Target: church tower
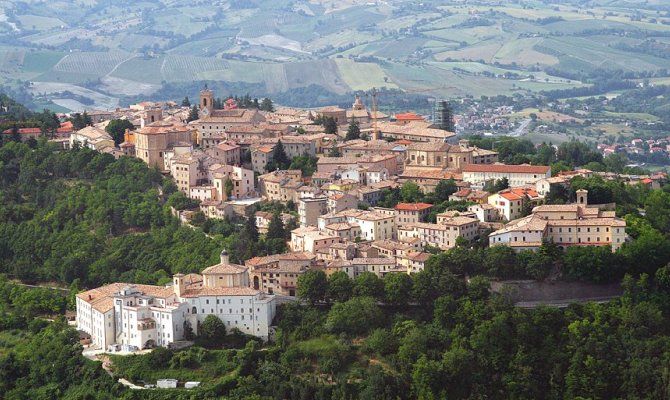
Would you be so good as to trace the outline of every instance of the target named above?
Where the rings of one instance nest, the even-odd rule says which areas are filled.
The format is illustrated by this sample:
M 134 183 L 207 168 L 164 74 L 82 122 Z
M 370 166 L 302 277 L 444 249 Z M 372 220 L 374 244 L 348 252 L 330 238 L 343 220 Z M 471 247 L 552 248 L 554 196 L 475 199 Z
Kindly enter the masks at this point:
M 182 297 L 181 296 L 184 291 L 184 275 L 180 273 L 178 273 L 173 276 L 174 284 L 173 286 L 175 295 L 178 297 Z
M 199 105 L 201 114 L 204 116 L 211 115 L 214 108 L 214 93 L 206 87 L 202 90 L 201 90 L 199 95 L 200 101 Z
M 364 104 L 363 104 L 360 96 L 356 94 L 355 99 L 355 100 L 352 107 L 354 111 L 355 110 L 364 110 L 365 108 Z
M 588 191 L 584 189 L 580 189 L 576 191 L 577 201 L 578 204 L 586 206 L 588 203 Z

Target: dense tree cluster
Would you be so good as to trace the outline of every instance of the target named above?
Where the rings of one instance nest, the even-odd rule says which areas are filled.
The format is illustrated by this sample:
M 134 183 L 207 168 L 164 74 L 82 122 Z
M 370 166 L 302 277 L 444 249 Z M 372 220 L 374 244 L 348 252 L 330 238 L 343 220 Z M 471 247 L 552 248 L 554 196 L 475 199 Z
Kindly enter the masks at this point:
M 110 121 L 106 127 L 105 126 L 105 131 L 111 135 L 114 141 L 117 146 L 124 141 L 124 135 L 126 130 L 134 130 L 134 125 L 129 120 L 125 119 L 115 119 Z
M 164 179 L 158 171 L 150 169 L 140 160 L 126 157 L 116 160 L 111 155 L 103 154 L 84 148 L 63 152 L 44 141 L 34 150 L 22 143 L 6 143 L 0 151 L 0 271 L 26 281 L 54 281 L 69 283 L 78 280 L 85 286 L 115 281 L 134 281 L 144 283 L 154 283 L 167 280 L 172 273 L 197 271 L 215 262 L 223 244 L 220 239 L 212 240 L 202 233 L 179 225 L 163 204 L 163 198 L 176 190 L 173 183 Z

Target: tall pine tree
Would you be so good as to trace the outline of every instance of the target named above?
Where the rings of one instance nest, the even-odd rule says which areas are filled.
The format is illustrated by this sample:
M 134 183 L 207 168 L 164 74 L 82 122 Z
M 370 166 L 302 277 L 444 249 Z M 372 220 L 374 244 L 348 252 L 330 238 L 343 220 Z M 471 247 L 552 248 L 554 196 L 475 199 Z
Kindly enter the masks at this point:
M 290 160 L 287 155 L 284 148 L 283 144 L 280 139 L 275 146 L 273 151 L 272 160 L 273 169 L 287 169 L 290 164 Z
M 187 120 L 187 122 L 190 122 L 199 119 L 199 115 L 197 106 L 195 105 L 193 105 L 189 113 Z
M 347 133 L 345 137 L 345 140 L 355 140 L 360 138 L 361 136 L 360 128 L 358 122 L 357 122 L 352 119 L 348 127 Z

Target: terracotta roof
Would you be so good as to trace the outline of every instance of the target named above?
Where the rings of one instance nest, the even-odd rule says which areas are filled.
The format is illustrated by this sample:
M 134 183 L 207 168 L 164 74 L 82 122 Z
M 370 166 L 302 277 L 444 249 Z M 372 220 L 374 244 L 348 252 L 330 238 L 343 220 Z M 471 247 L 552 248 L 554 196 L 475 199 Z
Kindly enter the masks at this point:
M 41 129 L 39 128 L 19 128 L 18 130 L 18 134 L 39 134 L 41 133 Z M 12 134 L 13 127 L 4 131 L 3 130 L 3 134 Z
M 325 106 L 327 107 L 323 107 L 318 110 L 320 112 L 342 112 L 346 110 L 336 106 Z
M 408 112 L 406 113 L 401 113 L 395 114 L 395 119 L 401 121 L 424 121 L 424 118 L 417 114 L 412 112 Z
M 531 215 L 526 217 L 513 221 L 508 224 L 503 228 L 492 233 L 488 236 L 493 236 L 504 233 L 518 231 L 545 231 L 548 221 L 534 215 Z
M 166 122 L 164 121 L 157 121 L 142 128 L 137 131 L 138 134 L 153 135 L 170 133 L 171 132 L 186 132 L 191 131 L 186 125 Z
M 139 291 L 147 295 L 161 298 L 165 298 L 174 294 L 173 288 L 169 287 L 124 283 L 113 283 L 93 289 L 77 294 L 77 297 L 90 304 L 93 309 L 103 313 L 113 309 L 113 297 L 125 287 L 130 286 L 134 287 Z
M 626 221 L 618 218 L 605 217 L 607 218 L 587 218 L 583 219 L 553 220 L 547 220 L 547 223 L 551 226 L 603 226 L 626 227 Z
M 423 167 L 419 168 L 415 167 L 406 167 L 404 171 L 400 175 L 401 178 L 406 179 L 413 179 L 411 178 L 420 179 L 448 179 L 461 180 L 461 174 L 450 171 L 437 168 L 427 168 Z
M 384 240 L 380 240 L 372 242 L 372 247 L 378 248 L 386 250 L 406 250 L 411 248 L 411 246 L 405 243 L 394 241 L 395 240 L 386 239 Z
M 508 200 L 513 201 L 518 200 L 522 200 L 524 197 L 516 193 L 510 192 L 502 192 L 498 194 L 498 195 Z
M 433 254 L 426 252 L 409 252 L 406 257 L 408 259 L 412 261 L 422 262 L 426 262 L 430 257 Z
M 241 148 L 237 144 L 231 143 L 222 142 L 214 146 L 218 149 L 222 151 L 229 151 Z
M 395 265 L 395 260 L 392 258 L 383 258 L 355 258 L 351 260 L 352 264 L 357 265 Z
M 518 165 L 496 164 L 467 164 L 462 168 L 463 172 L 487 172 L 510 173 L 522 173 L 545 174 L 550 170 L 550 166 L 536 166 L 525 164 Z
M 439 143 L 431 142 L 409 142 L 412 143 L 408 146 L 408 150 L 424 151 L 439 152 L 445 152 L 449 151 L 452 146 L 447 143 L 443 142 Z
M 255 257 L 245 261 L 245 265 L 250 266 L 258 266 L 267 264 L 276 263 L 282 261 L 312 261 L 315 257 L 314 255 L 308 252 L 292 252 L 290 253 L 286 253 L 267 256 L 259 257 Z
M 180 297 L 189 298 L 204 296 L 253 296 L 257 295 L 261 293 L 260 291 L 249 287 L 200 287 L 202 288 L 191 289 L 187 289 L 183 292 Z
M 402 211 L 421 211 L 426 210 L 432 208 L 433 204 L 423 203 L 399 203 L 395 206 L 395 210 Z
M 218 264 L 214 265 L 207 268 L 202 271 L 202 275 L 209 274 L 238 274 L 246 272 L 248 268 L 242 265 L 223 263 Z
M 334 223 L 326 225 L 325 228 L 329 230 L 337 231 L 341 231 L 350 230 L 354 228 L 359 228 L 360 226 L 359 225 L 354 223 L 352 224 L 346 222 L 342 222 L 340 223 Z

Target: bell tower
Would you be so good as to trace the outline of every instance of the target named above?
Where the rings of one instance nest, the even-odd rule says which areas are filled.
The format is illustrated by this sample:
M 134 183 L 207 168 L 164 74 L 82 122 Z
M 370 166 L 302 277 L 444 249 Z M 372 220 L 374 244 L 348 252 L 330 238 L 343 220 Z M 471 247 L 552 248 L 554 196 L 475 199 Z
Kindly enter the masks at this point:
M 580 189 L 576 191 L 577 202 L 578 204 L 586 206 L 588 203 L 588 191 L 584 189 Z
M 174 292 L 177 297 L 181 297 L 182 294 L 184 290 L 184 275 L 180 273 L 178 273 L 173 276 L 174 286 L 173 284 L 174 290 Z
M 201 90 L 199 95 L 200 101 L 199 103 L 200 111 L 203 115 L 211 115 L 214 108 L 214 93 L 205 86 L 203 90 Z

